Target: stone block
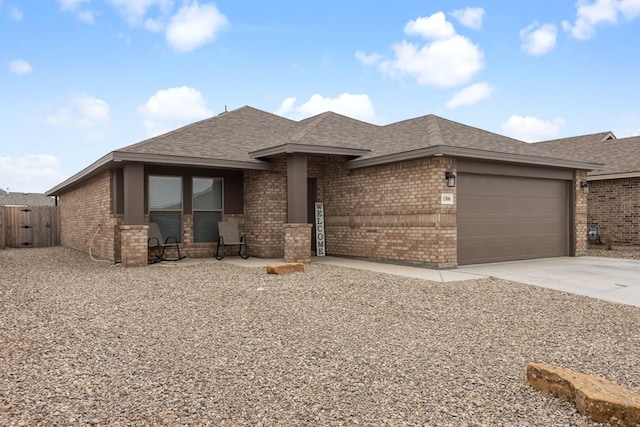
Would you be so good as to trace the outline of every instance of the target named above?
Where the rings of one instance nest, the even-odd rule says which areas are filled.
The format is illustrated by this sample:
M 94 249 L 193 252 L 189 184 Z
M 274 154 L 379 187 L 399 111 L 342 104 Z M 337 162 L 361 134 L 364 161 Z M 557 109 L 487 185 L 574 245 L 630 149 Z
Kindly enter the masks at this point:
M 304 272 L 304 263 L 280 263 L 278 264 L 271 264 L 267 265 L 267 272 L 270 274 L 285 274 L 297 272 Z
M 627 426 L 632 427 L 640 424 L 640 395 L 620 385 L 599 377 L 580 373 L 564 368 L 538 363 L 532 363 L 527 366 L 527 378 L 531 386 L 539 390 L 548 392 L 574 404 L 579 412 L 597 422 L 606 423 L 617 426 Z

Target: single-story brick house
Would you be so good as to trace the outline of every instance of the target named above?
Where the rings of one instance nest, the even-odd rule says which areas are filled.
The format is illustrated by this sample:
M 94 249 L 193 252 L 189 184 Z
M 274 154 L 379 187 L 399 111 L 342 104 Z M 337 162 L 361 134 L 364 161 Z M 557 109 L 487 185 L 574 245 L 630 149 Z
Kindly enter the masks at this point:
M 593 241 L 609 245 L 626 246 L 640 246 L 640 136 L 617 139 L 611 132 L 599 133 L 537 143 L 563 154 L 582 153 L 594 161 L 604 164 L 604 168 L 588 172 L 587 179 L 589 183 L 588 206 L 588 224 L 590 229 L 598 232 L 599 239 Z
M 586 196 L 579 188 L 589 172 L 603 166 L 575 154 L 560 154 L 541 145 L 527 143 L 431 115 L 380 126 L 327 112 L 297 122 L 246 106 L 112 152 L 47 192 L 56 196 L 60 207 L 63 245 L 87 251 L 92 243 L 94 255 L 132 265 L 146 260 L 146 226 L 150 222 L 160 223 L 165 234 L 177 234 L 188 257 L 209 257 L 216 245 L 218 220 L 236 221 L 248 238 L 249 254 L 258 257 L 279 257 L 308 261 L 315 246 L 312 230 L 314 202 L 323 202 L 326 254 L 447 268 L 474 263 L 583 254 L 586 250 L 587 223 Z

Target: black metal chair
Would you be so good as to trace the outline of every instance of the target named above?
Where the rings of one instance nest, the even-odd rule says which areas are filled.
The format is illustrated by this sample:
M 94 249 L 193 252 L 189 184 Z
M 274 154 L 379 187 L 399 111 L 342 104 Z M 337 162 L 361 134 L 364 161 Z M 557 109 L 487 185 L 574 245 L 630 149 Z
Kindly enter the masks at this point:
M 239 245 L 238 254 L 241 258 L 246 259 L 248 258 L 246 237 L 244 235 L 240 235 L 238 228 L 238 224 L 234 222 L 219 222 L 218 225 L 219 233 L 218 244 L 216 249 L 215 258 L 219 260 L 223 259 L 225 255 L 225 247 L 228 246 Z
M 181 255 L 179 246 L 178 237 L 168 237 L 164 239 L 159 227 L 156 223 L 149 223 L 148 240 L 148 249 L 155 249 L 159 254 L 152 258 L 149 258 L 148 263 L 155 263 L 166 260 L 169 261 L 177 261 L 187 257 Z M 165 258 L 165 250 L 169 247 L 176 247 L 178 254 L 178 258 L 172 259 Z

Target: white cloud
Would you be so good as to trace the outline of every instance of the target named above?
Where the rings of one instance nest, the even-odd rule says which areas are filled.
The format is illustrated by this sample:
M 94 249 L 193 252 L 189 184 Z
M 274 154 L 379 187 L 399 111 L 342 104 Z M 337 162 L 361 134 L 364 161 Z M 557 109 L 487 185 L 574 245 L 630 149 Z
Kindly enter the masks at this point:
M 447 39 L 453 37 L 456 33 L 452 24 L 446 20 L 444 12 L 438 12 L 428 17 L 420 17 L 415 20 L 411 20 L 405 25 L 404 32 L 409 35 L 418 35 L 426 39 L 435 40 Z
M 61 182 L 65 177 L 60 170 L 60 163 L 56 156 L 50 155 L 28 155 L 19 157 L 0 157 L 0 181 L 5 191 L 7 188 L 12 192 L 27 192 L 42 193 L 51 188 L 56 183 Z
M 459 106 L 470 105 L 485 99 L 489 98 L 494 90 L 488 83 L 484 82 L 474 84 L 463 89 L 454 95 L 446 104 L 446 108 L 455 108 Z
M 9 11 L 11 19 L 18 22 L 22 21 L 24 17 L 22 11 L 15 7 L 11 7 Z
M 557 28 L 555 25 L 546 23 L 546 24 L 541 25 L 536 21 L 519 32 L 522 40 L 522 50 L 531 55 L 539 56 L 548 53 L 555 47 L 557 38 Z
M 275 115 L 286 116 L 292 112 L 294 108 L 296 100 L 296 97 L 287 97 L 281 104 L 281 106 L 275 111 Z
M 189 5 L 185 4 L 171 19 L 166 32 L 166 40 L 170 47 L 179 52 L 190 52 L 214 40 L 216 36 L 228 23 L 227 17 L 220 13 L 216 7 L 212 4 L 198 5 L 196 0 Z
M 91 95 L 83 94 L 71 95 L 61 106 L 52 107 L 53 111 L 44 118 L 44 122 L 49 125 L 54 127 L 79 129 L 84 132 L 85 138 L 93 140 L 104 139 L 104 129 L 110 124 L 109 107 L 108 103 Z
M 139 113 L 144 117 L 144 124 L 149 136 L 155 136 L 195 121 L 210 117 L 214 114 L 206 107 L 206 101 L 200 92 L 195 89 L 185 86 L 158 91 L 148 99 L 146 103 L 138 108 Z
M 530 142 L 553 138 L 558 135 L 561 127 L 565 125 L 565 120 L 561 118 L 555 118 L 551 120 L 543 120 L 538 118 L 527 116 L 511 115 L 507 121 L 502 123 L 502 131 L 507 135 L 514 138 Z
M 458 20 L 461 24 L 469 28 L 475 29 L 477 30 L 481 29 L 485 10 L 482 8 L 470 8 L 470 7 L 463 10 L 454 10 L 451 15 Z
M 356 59 L 357 59 L 362 63 L 365 65 L 373 65 L 378 63 L 382 60 L 383 56 L 379 54 L 375 53 L 371 54 L 366 54 L 365 52 L 361 51 L 357 51 L 355 55 Z
M 451 87 L 463 84 L 468 81 L 483 68 L 483 52 L 470 42 L 467 38 L 457 35 L 451 38 L 437 41 L 421 47 L 415 44 L 404 41 L 393 46 L 395 56 L 394 60 L 385 60 L 380 63 L 380 67 L 383 73 L 393 78 L 397 78 L 404 75 L 408 75 L 416 79 L 417 83 L 424 86 Z
M 604 23 L 617 24 L 620 13 L 626 20 L 630 21 L 640 17 L 640 0 L 597 0 L 592 3 L 588 3 L 587 0 L 578 0 L 576 4 L 576 21 L 572 24 L 566 20 L 562 22 L 563 29 L 568 32 L 573 37 L 579 40 L 586 40 L 592 38 L 595 34 L 596 27 Z
M 91 0 L 59 0 L 61 10 L 69 12 L 75 13 L 77 19 L 85 23 L 90 24 L 94 24 L 94 12 L 89 10 L 83 10 L 83 4 L 85 3 L 89 4 Z
M 109 0 L 109 3 L 115 7 L 129 25 L 136 26 L 142 25 L 150 8 L 158 8 L 161 15 L 168 15 L 173 7 L 173 0 Z
M 640 17 L 640 0 L 621 0 L 618 5 L 619 9 L 623 15 L 627 20 L 632 20 Z
M 89 0 L 59 0 L 60 5 L 62 10 L 72 10 L 70 11 L 76 10 L 84 3 L 88 3 L 91 1 Z
M 299 106 L 295 106 L 296 98 L 292 97 L 286 98 L 282 103 L 276 113 L 293 119 L 298 120 L 313 116 L 328 111 L 332 111 L 353 118 L 365 121 L 372 121 L 375 117 L 375 110 L 367 94 L 356 94 L 342 93 L 336 98 L 327 98 L 317 94 L 310 97 L 308 101 Z
M 408 35 L 418 35 L 428 40 L 427 44 L 413 43 L 404 40 L 392 46 L 394 57 L 389 59 L 382 59 L 375 54 L 367 55 L 363 53 L 355 55 L 364 64 L 372 65 L 377 63 L 382 73 L 392 78 L 400 78 L 404 76 L 409 76 L 415 79 L 419 85 L 442 87 L 451 87 L 466 83 L 478 72 L 484 67 L 484 53 L 467 38 L 457 34 L 451 23 L 447 21 L 442 12 L 438 12 L 428 17 L 421 17 L 406 24 L 404 32 Z
M 30 73 L 32 71 L 32 67 L 27 61 L 23 60 L 13 60 L 9 62 L 9 69 L 11 73 L 16 74 L 22 75 Z

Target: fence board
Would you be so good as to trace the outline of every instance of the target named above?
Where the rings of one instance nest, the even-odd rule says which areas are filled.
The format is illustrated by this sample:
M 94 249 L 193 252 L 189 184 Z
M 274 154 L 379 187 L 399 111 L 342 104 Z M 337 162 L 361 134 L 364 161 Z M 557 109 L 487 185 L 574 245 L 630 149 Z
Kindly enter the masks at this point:
M 58 212 L 58 208 L 55 206 L 8 207 L 1 207 L 1 224 L 3 232 L 3 242 L 4 246 L 14 248 L 43 247 L 55 246 L 59 244 Z

